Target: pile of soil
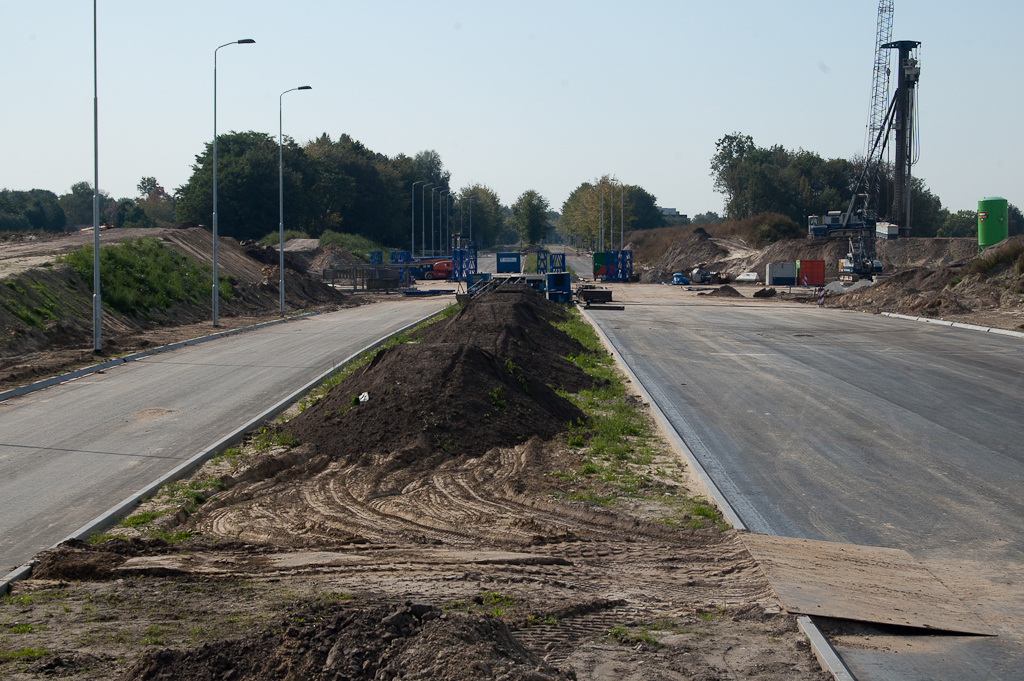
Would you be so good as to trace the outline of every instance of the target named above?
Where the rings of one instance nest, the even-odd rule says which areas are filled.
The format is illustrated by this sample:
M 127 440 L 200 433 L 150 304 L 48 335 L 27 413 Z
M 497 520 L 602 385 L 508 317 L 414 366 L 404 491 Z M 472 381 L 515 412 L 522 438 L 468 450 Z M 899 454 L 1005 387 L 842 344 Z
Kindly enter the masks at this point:
M 201 681 L 240 679 L 259 681 L 292 678 L 312 681 L 410 678 L 455 681 L 498 677 L 512 681 L 555 681 L 573 678 L 545 663 L 515 639 L 504 622 L 492 617 L 443 612 L 433 604 L 407 602 L 403 605 L 378 607 L 363 611 L 348 611 L 337 608 L 333 614 L 314 608 L 281 621 L 279 633 L 264 632 L 261 636 L 207 644 L 187 650 L 163 649 L 146 654 L 122 677 L 122 681 L 174 681 L 185 678 Z M 296 620 L 316 622 L 309 626 L 295 625 Z
M 1024 236 L 1015 236 L 986 250 L 973 258 L 956 261 L 934 267 L 914 267 L 898 272 L 874 285 L 861 288 L 842 295 L 827 297 L 826 306 L 877 313 L 883 311 L 1014 329 L 1024 328 L 1024 274 L 1017 269 L 1016 263 L 1006 263 L 994 266 L 986 272 L 971 274 L 972 262 L 992 257 L 1001 248 L 1013 248 L 1015 244 L 1024 244 Z
M 734 288 L 728 285 L 723 285 L 711 292 L 702 293 L 700 294 L 715 297 L 744 298 L 744 296 Z
M 336 244 L 329 244 L 321 249 L 319 249 L 313 253 L 307 268 L 310 273 L 319 276 L 324 269 L 338 268 L 351 265 L 365 264 L 354 256 L 343 247 Z
M 718 243 L 702 227 L 697 227 L 689 234 L 672 245 L 654 264 L 652 268 L 644 271 L 641 277 L 641 283 L 658 283 L 671 280 L 673 273 L 678 272 L 688 273 L 695 267 L 704 263 L 715 263 L 721 261 L 727 256 L 729 251 Z M 717 270 L 715 266 L 709 265 L 710 269 Z

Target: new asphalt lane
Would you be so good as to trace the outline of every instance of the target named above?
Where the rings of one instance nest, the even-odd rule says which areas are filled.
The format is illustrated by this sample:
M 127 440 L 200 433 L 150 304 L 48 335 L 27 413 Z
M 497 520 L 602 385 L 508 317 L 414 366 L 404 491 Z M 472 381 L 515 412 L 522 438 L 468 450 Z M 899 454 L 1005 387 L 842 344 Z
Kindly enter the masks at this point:
M 363 347 L 449 304 L 451 298 L 403 299 L 357 307 L 293 321 L 155 355 L 0 403 L 0 576 L 76 530 L 84 524 L 256 416 Z
M 840 646 L 839 651 L 858 679 L 1019 679 L 1024 663 L 1024 426 L 1024 340 L 859 313 L 820 309 L 805 305 L 700 297 L 669 286 L 615 286 L 615 300 L 626 304 L 625 312 L 594 311 L 590 313 L 752 531 L 795 537 L 907 549 L 998 633 L 998 637 L 894 636 L 871 648 Z

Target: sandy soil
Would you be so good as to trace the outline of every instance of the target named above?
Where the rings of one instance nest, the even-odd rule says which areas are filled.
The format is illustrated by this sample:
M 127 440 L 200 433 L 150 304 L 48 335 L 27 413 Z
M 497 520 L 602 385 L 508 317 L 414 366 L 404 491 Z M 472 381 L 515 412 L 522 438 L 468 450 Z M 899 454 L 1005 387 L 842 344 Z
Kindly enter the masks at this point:
M 12 595 L 0 602 L 1 673 L 5 678 L 252 679 L 825 679 L 793 617 L 779 612 L 768 583 L 734 532 L 688 491 L 685 465 L 654 435 L 630 435 L 630 451 L 601 459 L 587 428 L 564 433 L 565 421 L 580 413 L 569 397 L 581 389 L 603 387 L 563 357 L 587 352 L 551 325 L 566 313 L 526 291 L 482 298 L 422 333 L 417 341 L 381 353 L 287 423 L 257 434 L 244 449 L 208 463 L 193 479 L 191 497 L 177 512 L 117 530 L 129 539 L 70 544 L 42 555 L 32 579 L 15 584 Z M 141 539 L 154 528 L 185 541 Z M 605 466 L 601 475 L 583 471 L 585 460 Z M 635 396 L 619 398 L 647 413 Z M 160 496 L 139 512 L 158 508 Z

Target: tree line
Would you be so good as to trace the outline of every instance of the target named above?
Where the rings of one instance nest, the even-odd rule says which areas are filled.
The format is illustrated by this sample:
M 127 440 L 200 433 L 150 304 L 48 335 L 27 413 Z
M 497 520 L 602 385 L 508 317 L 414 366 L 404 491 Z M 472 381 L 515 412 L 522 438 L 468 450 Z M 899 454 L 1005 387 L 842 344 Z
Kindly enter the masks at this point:
M 715 189 L 726 196 L 725 213 L 729 219 L 738 220 L 770 212 L 787 217 L 793 224 L 778 228 L 779 236 L 806 234 L 808 215 L 823 215 L 830 211 L 847 209 L 864 166 L 864 157 L 826 159 L 811 151 L 786 149 L 779 145 L 763 147 L 757 145 L 751 136 L 736 132 L 722 137 L 716 144 L 716 151 L 710 163 Z M 912 236 L 921 237 L 949 236 L 972 236 L 977 234 L 976 212 L 968 211 L 949 212 L 921 178 L 914 176 L 911 185 Z M 875 203 L 871 208 L 882 218 L 886 215 L 894 194 L 894 176 L 892 164 L 882 163 L 876 183 Z M 1014 225 L 1020 225 L 1020 210 L 1011 204 L 1011 235 Z

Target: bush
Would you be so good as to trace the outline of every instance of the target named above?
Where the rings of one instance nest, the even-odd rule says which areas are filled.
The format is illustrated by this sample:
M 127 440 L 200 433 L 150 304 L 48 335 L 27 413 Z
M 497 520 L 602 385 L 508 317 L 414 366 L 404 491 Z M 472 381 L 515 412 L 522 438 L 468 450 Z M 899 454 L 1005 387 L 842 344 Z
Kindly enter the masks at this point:
M 205 300 L 211 288 L 212 280 L 209 266 L 198 264 L 182 254 L 166 247 L 157 238 L 147 237 L 133 242 L 126 240 L 115 246 L 103 246 L 100 251 L 101 296 L 103 301 L 119 312 L 127 314 L 155 309 L 166 309 L 174 304 L 183 302 L 198 303 Z M 74 268 L 82 279 L 92 288 L 93 255 L 92 246 L 86 246 L 58 259 Z M 220 298 L 229 301 L 234 293 L 226 277 L 221 277 Z
M 327 230 L 320 236 L 319 244 L 321 248 L 325 247 L 330 244 L 334 244 L 344 248 L 353 255 L 367 262 L 369 261 L 369 255 L 371 251 L 377 250 L 381 251 L 385 250 L 382 246 L 360 235 L 336 232 L 331 230 Z
M 281 235 L 280 231 L 275 231 L 268 234 L 259 240 L 259 243 L 270 246 L 275 246 L 279 245 Z M 292 239 L 306 239 L 310 238 L 306 232 L 299 230 L 284 230 L 284 241 L 286 242 Z

